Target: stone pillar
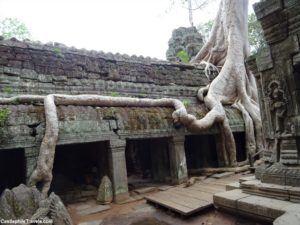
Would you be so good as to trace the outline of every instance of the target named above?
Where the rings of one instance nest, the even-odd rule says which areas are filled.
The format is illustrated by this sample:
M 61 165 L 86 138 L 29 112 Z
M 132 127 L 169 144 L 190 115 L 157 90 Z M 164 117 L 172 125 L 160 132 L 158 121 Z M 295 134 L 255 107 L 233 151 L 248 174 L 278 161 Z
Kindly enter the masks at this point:
M 186 161 L 185 150 L 184 146 L 185 136 L 174 136 L 172 137 L 171 137 L 168 144 L 169 146 L 170 167 L 172 183 L 177 184 L 183 183 L 184 182 L 188 180 L 187 168 Z
M 113 140 L 111 140 L 109 146 L 110 166 L 110 170 L 111 178 L 113 185 L 113 187 L 114 201 L 118 203 L 122 202 L 129 198 L 128 187 L 127 175 L 126 162 L 125 154 L 126 142 L 125 140 L 117 139 Z
M 39 153 L 39 149 L 41 149 L 37 146 L 35 147 L 29 147 L 24 149 L 25 154 L 26 170 L 26 181 L 27 183 L 32 173 L 36 167 L 38 157 Z
M 215 134 L 214 137 L 216 145 L 217 156 L 218 162 L 218 167 L 225 167 L 226 165 L 225 161 L 226 162 L 228 162 L 227 155 L 225 151 L 224 147 L 222 143 L 222 139 L 220 134 Z

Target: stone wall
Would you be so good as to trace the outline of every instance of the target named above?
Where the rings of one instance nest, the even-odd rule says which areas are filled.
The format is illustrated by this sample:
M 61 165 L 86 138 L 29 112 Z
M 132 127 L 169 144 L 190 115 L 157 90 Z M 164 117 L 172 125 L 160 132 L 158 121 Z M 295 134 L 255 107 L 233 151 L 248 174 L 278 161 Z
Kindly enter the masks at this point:
M 182 100 L 188 111 L 199 119 L 205 116 L 207 108 L 196 99 L 198 89 L 208 84 L 208 80 L 204 74 L 203 68 L 185 64 L 167 62 L 148 58 L 124 55 L 82 50 L 67 47 L 57 43 L 43 45 L 39 43 L 21 42 L 14 40 L 0 40 L 0 97 L 10 97 L 23 94 L 45 95 L 56 93 L 75 95 L 82 94 L 94 94 L 112 96 L 127 96 L 141 98 L 159 98 L 168 97 Z M 164 137 L 167 142 L 167 146 L 158 146 L 157 149 L 167 148 L 169 157 L 170 173 L 172 183 L 181 183 L 187 180 L 187 172 L 184 143 L 186 135 L 193 135 L 182 126 L 178 127 L 174 126 L 172 116 L 173 108 L 163 107 L 97 107 L 68 105 L 70 106 L 57 106 L 59 125 L 59 135 L 57 145 L 97 142 L 108 143 L 106 147 L 109 176 L 112 181 L 115 202 L 122 201 L 128 198 L 128 189 L 125 151 L 128 140 L 156 138 Z M 24 179 L 28 179 L 36 165 L 40 146 L 45 130 L 44 102 L 34 102 L 30 104 L 21 104 L 17 100 L 11 105 L 0 105 L 0 110 L 8 112 L 8 116 L 5 121 L 0 123 L 0 149 L 16 149 L 24 151 L 26 171 Z M 234 108 L 226 107 L 226 112 L 233 130 L 237 132 L 244 131 L 244 124 L 241 114 Z M 209 130 L 201 133 L 218 135 L 218 129 L 214 126 Z M 8 168 L 0 168 L 4 171 Z
M 257 175 L 265 182 L 287 185 L 300 185 L 300 171 L 293 166 L 299 166 L 300 162 L 299 151 L 300 147 L 299 143 L 300 129 L 300 44 L 300 8 L 299 1 L 295 0 L 269 0 L 256 3 L 254 7 L 257 17 L 261 24 L 264 31 L 265 38 L 268 46 L 257 55 L 255 64 L 252 57 L 249 61 L 250 66 L 255 71 L 259 92 L 260 102 L 264 132 L 266 140 L 267 148 L 265 153 L 266 161 L 273 165 L 265 170 L 258 170 Z
M 10 96 L 16 94 L 44 94 L 57 93 L 80 94 L 91 94 L 114 95 L 118 94 L 139 97 L 160 97 L 165 96 L 172 97 L 194 97 L 198 88 L 207 84 L 208 81 L 204 75 L 203 70 L 190 65 L 182 64 L 175 64 L 148 58 L 124 55 L 82 50 L 66 47 L 60 44 L 41 45 L 36 43 L 13 41 L 0 41 L 0 70 L 1 78 L 0 82 L 1 96 Z
M 155 98 L 168 97 L 182 99 L 185 103 L 189 112 L 201 118 L 206 114 L 207 110 L 204 105 L 197 102 L 196 97 L 197 89 L 209 83 L 202 70 L 191 65 L 167 62 L 148 58 L 122 55 L 91 51 L 81 50 L 66 47 L 60 44 L 50 44 L 42 45 L 38 43 L 26 42 L 21 42 L 14 40 L 1 40 L 0 45 L 0 97 L 8 97 L 20 94 L 34 94 L 45 95 L 53 93 L 76 94 L 94 94 L 114 96 L 127 96 L 143 98 Z M 60 134 L 58 144 L 75 143 L 108 140 L 112 137 L 135 138 L 170 136 L 176 134 L 190 134 L 183 128 L 175 128 L 172 121 L 173 108 L 119 108 L 64 106 L 58 106 Z M 0 134 L 0 149 L 39 146 L 44 133 L 45 125 L 43 105 L 19 105 L 17 101 L 14 105 L 6 106 L 1 104 L 0 108 L 10 111 L 7 121 L 3 124 Z M 234 131 L 243 131 L 243 121 L 239 111 L 227 107 L 227 113 Z M 217 129 L 213 128 L 205 133 L 217 133 Z

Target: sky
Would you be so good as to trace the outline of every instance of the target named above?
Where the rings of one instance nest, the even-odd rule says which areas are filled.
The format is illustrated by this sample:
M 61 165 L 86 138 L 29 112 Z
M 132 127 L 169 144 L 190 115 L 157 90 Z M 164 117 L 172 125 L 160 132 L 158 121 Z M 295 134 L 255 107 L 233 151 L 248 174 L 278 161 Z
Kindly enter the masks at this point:
M 179 4 L 170 7 L 171 0 L 0 0 L 0 18 L 7 17 L 12 17 L 17 18 L 25 23 L 32 35 L 33 39 L 46 43 L 50 41 L 62 43 L 68 46 L 73 46 L 90 50 L 100 50 L 106 52 L 118 53 L 132 55 L 141 55 L 161 59 L 165 59 L 165 54 L 168 47 L 168 41 L 172 35 L 172 30 L 181 26 L 189 27 L 188 15 L 188 11 Z M 217 12 L 219 0 L 213 0 L 205 9 L 194 11 L 194 24 L 202 23 L 214 18 Z M 250 0 L 251 5 L 259 0 Z M 249 11 L 253 12 L 252 7 L 249 5 Z

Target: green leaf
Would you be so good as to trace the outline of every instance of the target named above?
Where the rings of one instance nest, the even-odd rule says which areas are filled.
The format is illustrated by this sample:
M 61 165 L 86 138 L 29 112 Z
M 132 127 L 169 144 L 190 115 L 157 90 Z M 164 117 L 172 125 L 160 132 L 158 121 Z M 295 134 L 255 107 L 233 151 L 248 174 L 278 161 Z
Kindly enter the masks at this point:
M 188 53 L 184 50 L 179 51 L 176 55 L 180 60 L 180 61 L 184 63 L 188 63 L 190 59 L 189 58 Z

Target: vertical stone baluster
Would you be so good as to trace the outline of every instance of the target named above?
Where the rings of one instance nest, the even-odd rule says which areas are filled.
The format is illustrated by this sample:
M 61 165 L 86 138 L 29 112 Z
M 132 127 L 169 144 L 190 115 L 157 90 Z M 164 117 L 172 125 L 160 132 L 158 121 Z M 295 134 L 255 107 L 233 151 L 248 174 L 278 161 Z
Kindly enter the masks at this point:
M 186 161 L 185 150 L 184 146 L 185 136 L 174 136 L 169 139 L 169 146 L 170 166 L 172 183 L 177 184 L 183 183 L 183 182 L 187 181 L 188 178 Z
M 111 178 L 113 185 L 113 187 L 114 201 L 118 203 L 118 202 L 122 202 L 129 198 L 128 187 L 127 175 L 126 162 L 125 154 L 126 142 L 125 140 L 117 139 L 113 139 L 115 140 L 110 140 L 109 148 L 110 168 Z

